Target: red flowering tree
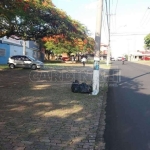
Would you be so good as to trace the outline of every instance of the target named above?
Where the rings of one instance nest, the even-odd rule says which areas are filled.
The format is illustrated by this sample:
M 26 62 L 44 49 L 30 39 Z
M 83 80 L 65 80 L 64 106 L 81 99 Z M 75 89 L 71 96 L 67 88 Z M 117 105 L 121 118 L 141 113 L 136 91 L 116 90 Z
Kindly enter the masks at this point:
M 83 39 L 79 38 L 75 38 L 71 37 L 69 40 L 66 35 L 60 34 L 62 35 L 57 35 L 46 37 L 45 37 L 41 40 L 43 41 L 45 46 L 48 52 L 49 51 L 53 51 L 55 54 L 68 53 L 69 56 L 72 52 L 73 53 L 83 52 L 81 53 L 89 52 L 87 53 L 93 52 L 94 48 L 95 42 L 93 38 L 89 37 Z

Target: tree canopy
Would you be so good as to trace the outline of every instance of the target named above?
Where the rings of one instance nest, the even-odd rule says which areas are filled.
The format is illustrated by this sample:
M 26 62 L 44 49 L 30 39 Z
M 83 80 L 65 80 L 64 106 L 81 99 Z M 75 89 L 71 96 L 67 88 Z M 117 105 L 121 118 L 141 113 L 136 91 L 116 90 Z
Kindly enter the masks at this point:
M 0 3 L 0 37 L 6 36 L 16 38 L 14 37 L 19 37 L 19 39 L 26 40 L 30 40 L 37 41 L 43 44 L 39 44 L 45 46 L 46 50 L 53 50 L 55 54 L 59 54 L 65 52 L 69 54 L 80 51 L 84 52 L 87 51 L 89 52 L 94 50 L 94 41 L 92 38 L 88 37 L 88 32 L 87 27 L 86 27 L 78 21 L 74 20 L 63 11 L 55 7 L 51 0 L 1 0 Z
M 144 39 L 145 46 L 146 48 L 150 48 L 150 34 L 148 34 Z
M 53 35 L 55 36 L 45 37 L 41 40 L 43 41 L 46 48 L 46 50 L 52 51 L 56 54 L 60 54 L 65 52 L 69 54 L 74 53 L 81 52 L 85 53 L 86 52 L 93 52 L 95 44 L 95 42 L 93 38 L 89 37 L 85 38 L 86 39 L 76 38 L 72 38 L 71 40 L 67 40 L 67 38 L 65 36 L 61 35 Z
M 77 21 L 68 16 L 65 12 L 55 7 L 51 0 L 1 0 L 0 3 L 0 37 L 6 36 L 9 37 L 13 35 L 20 37 L 20 39 L 27 40 L 35 40 L 48 36 L 59 35 L 63 35 L 68 38 L 72 38 L 76 37 L 81 38 L 86 38 L 87 36 L 87 28 L 83 25 Z

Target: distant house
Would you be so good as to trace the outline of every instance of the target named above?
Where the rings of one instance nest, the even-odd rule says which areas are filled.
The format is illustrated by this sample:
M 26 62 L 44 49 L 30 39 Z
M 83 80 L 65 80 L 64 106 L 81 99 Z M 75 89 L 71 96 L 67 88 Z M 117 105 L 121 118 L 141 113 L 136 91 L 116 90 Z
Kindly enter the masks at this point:
M 12 38 L 8 38 L 4 37 L 0 39 L 0 64 L 7 64 L 7 62 L 8 58 L 14 55 L 21 55 L 23 54 L 34 57 L 35 58 L 41 60 L 41 52 L 39 51 L 39 47 L 36 42 L 32 41 L 26 41 L 26 44 L 24 49 L 23 46 L 23 41 L 21 40 L 16 40 Z
M 130 52 L 129 55 L 129 60 L 132 61 L 146 60 L 150 60 L 150 51 L 141 51 L 139 50 L 135 52 Z

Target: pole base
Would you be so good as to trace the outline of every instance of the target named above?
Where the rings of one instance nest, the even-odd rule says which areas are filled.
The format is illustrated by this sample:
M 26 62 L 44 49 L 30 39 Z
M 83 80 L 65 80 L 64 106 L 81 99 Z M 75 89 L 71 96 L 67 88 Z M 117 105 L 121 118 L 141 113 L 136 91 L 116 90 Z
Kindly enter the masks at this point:
M 99 91 L 100 90 L 96 90 L 92 92 L 92 95 L 98 95 Z

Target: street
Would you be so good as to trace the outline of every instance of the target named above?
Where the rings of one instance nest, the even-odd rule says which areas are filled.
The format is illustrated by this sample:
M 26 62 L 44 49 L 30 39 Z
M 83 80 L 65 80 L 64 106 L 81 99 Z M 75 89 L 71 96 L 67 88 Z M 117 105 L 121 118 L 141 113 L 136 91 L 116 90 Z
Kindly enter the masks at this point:
M 150 150 L 150 70 L 149 66 L 134 63 L 130 62 L 126 62 L 123 66 L 121 61 L 113 62 L 113 68 L 118 68 L 120 71 L 121 79 L 117 86 L 109 86 L 107 98 L 106 117 L 106 128 L 105 132 L 104 137 L 106 144 L 106 150 Z

